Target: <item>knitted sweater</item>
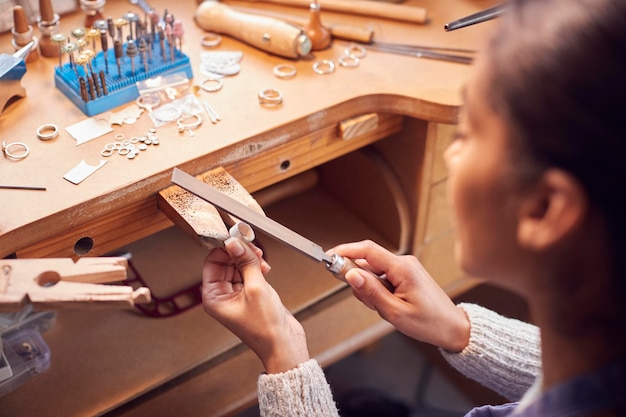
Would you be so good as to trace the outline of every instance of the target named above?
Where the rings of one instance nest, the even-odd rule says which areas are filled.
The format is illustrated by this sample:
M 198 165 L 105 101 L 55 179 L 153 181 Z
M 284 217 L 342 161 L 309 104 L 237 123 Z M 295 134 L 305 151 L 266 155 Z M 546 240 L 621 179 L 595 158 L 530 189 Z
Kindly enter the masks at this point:
M 442 352 L 447 361 L 460 372 L 510 399 L 517 400 L 527 391 L 541 371 L 539 330 L 535 326 L 513 319 L 503 317 L 492 311 L 476 305 L 463 303 L 458 305 L 468 314 L 471 325 L 469 345 L 461 352 L 457 353 Z M 311 359 L 295 368 L 281 374 L 260 374 L 258 381 L 258 392 L 260 413 L 264 417 L 300 416 L 305 417 L 337 417 L 339 414 L 323 371 L 315 359 Z

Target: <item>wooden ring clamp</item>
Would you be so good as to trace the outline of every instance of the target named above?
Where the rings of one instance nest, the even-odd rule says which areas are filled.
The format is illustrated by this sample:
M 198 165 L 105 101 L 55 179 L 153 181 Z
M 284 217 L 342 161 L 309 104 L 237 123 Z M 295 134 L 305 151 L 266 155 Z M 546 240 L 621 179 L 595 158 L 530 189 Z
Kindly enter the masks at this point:
M 127 260 L 122 257 L 96 257 L 92 258 L 81 258 L 76 263 L 70 258 L 12 259 L 0 259 L 0 310 L 20 310 L 25 304 L 30 303 L 36 308 L 52 308 L 63 307 L 80 308 L 96 306 L 131 307 L 138 303 L 149 303 L 151 296 L 149 289 L 142 287 L 134 290 L 131 286 L 113 285 L 100 285 L 106 282 L 116 282 L 125 280 Z

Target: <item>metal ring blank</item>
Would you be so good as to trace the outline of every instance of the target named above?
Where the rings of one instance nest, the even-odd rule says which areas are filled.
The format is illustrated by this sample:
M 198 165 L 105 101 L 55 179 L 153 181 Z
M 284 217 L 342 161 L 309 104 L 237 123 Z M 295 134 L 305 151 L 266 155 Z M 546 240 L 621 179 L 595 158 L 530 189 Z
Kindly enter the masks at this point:
M 216 92 L 222 89 L 223 85 L 222 79 L 208 78 L 204 80 L 203 80 L 200 86 L 204 91 L 211 92 Z M 215 83 L 213 84 L 215 85 L 211 86 L 204 85 L 208 83 Z
M 9 158 L 15 160 L 20 160 L 26 158 L 30 152 L 29 147 L 25 143 L 21 142 L 14 142 L 7 144 L 4 140 L 2 143 L 2 152 Z M 17 155 L 12 152 L 11 148 L 18 148 L 12 151 L 16 151 L 19 149 L 23 149 L 23 153 Z
M 283 99 L 282 94 L 279 90 L 273 89 L 266 89 L 259 92 L 258 95 L 259 103 L 263 105 L 272 106 L 276 106 L 282 103 Z
M 195 118 L 196 120 L 190 123 L 184 123 L 184 118 L 182 117 L 177 120 L 177 123 L 179 132 L 184 132 L 184 130 L 189 129 L 194 129 L 198 127 L 202 124 L 202 117 L 196 114 L 194 114 L 189 116 Z
M 356 57 L 357 58 L 364 58 L 366 55 L 366 50 L 363 46 L 355 44 L 351 44 L 347 49 L 346 47 L 345 53 L 346 57 L 351 55 Z
M 313 70 L 318 74 L 323 75 L 333 73 L 335 70 L 335 64 L 333 60 L 324 60 L 316 62 L 313 65 Z
M 297 73 L 297 70 L 295 66 L 288 64 L 278 64 L 273 68 L 273 72 L 275 76 L 282 79 L 286 79 L 294 77 Z
M 45 124 L 40 126 L 39 126 L 36 132 L 37 137 L 41 140 L 45 141 L 53 139 L 58 136 L 59 130 L 57 125 L 51 124 Z
M 338 63 L 342 66 L 348 68 L 355 68 L 359 66 L 360 62 L 359 58 L 353 55 L 345 55 L 340 58 L 339 57 Z
M 217 46 L 221 43 L 222 39 L 223 38 L 219 35 L 215 33 L 209 32 L 202 37 L 200 42 L 202 46 L 209 47 L 213 47 Z

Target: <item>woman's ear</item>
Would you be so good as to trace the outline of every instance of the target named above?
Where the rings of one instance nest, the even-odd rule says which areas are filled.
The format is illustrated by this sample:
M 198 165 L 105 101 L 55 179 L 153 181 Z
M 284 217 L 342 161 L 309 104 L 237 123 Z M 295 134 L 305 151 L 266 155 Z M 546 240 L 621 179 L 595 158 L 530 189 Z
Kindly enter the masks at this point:
M 522 247 L 533 250 L 541 250 L 546 249 L 560 242 L 572 232 L 583 222 L 588 210 L 588 203 L 585 191 L 576 178 L 561 169 L 549 169 L 541 177 L 532 191 L 523 197 L 520 209 L 518 229 L 518 240 Z

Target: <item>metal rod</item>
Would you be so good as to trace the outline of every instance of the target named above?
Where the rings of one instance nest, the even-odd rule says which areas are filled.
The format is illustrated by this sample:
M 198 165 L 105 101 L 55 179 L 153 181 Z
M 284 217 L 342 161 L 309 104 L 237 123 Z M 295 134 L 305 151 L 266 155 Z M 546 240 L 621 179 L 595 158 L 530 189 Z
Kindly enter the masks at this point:
M 365 43 L 364 46 L 366 47 L 371 46 L 375 46 L 381 48 L 386 48 L 392 50 L 406 51 L 410 52 L 415 51 L 422 51 L 424 50 L 433 51 L 454 53 L 467 54 L 476 54 L 475 50 L 460 48 L 440 47 L 432 46 L 416 45 L 396 43 L 392 43 L 375 41 L 376 42 Z
M 34 190 L 45 191 L 46 187 L 35 186 L 31 186 L 11 185 L 0 185 L 0 189 L 6 189 L 27 190 Z
M 451 31 L 472 25 L 494 19 L 500 16 L 505 10 L 507 6 L 506 4 L 500 4 L 457 20 L 448 23 L 444 25 L 444 31 Z
M 429 59 L 465 64 L 471 64 L 473 60 L 472 56 L 462 55 L 458 55 L 442 53 L 424 49 L 414 48 L 409 49 L 381 46 L 375 44 L 366 46 L 368 49 L 395 54 L 415 57 Z

